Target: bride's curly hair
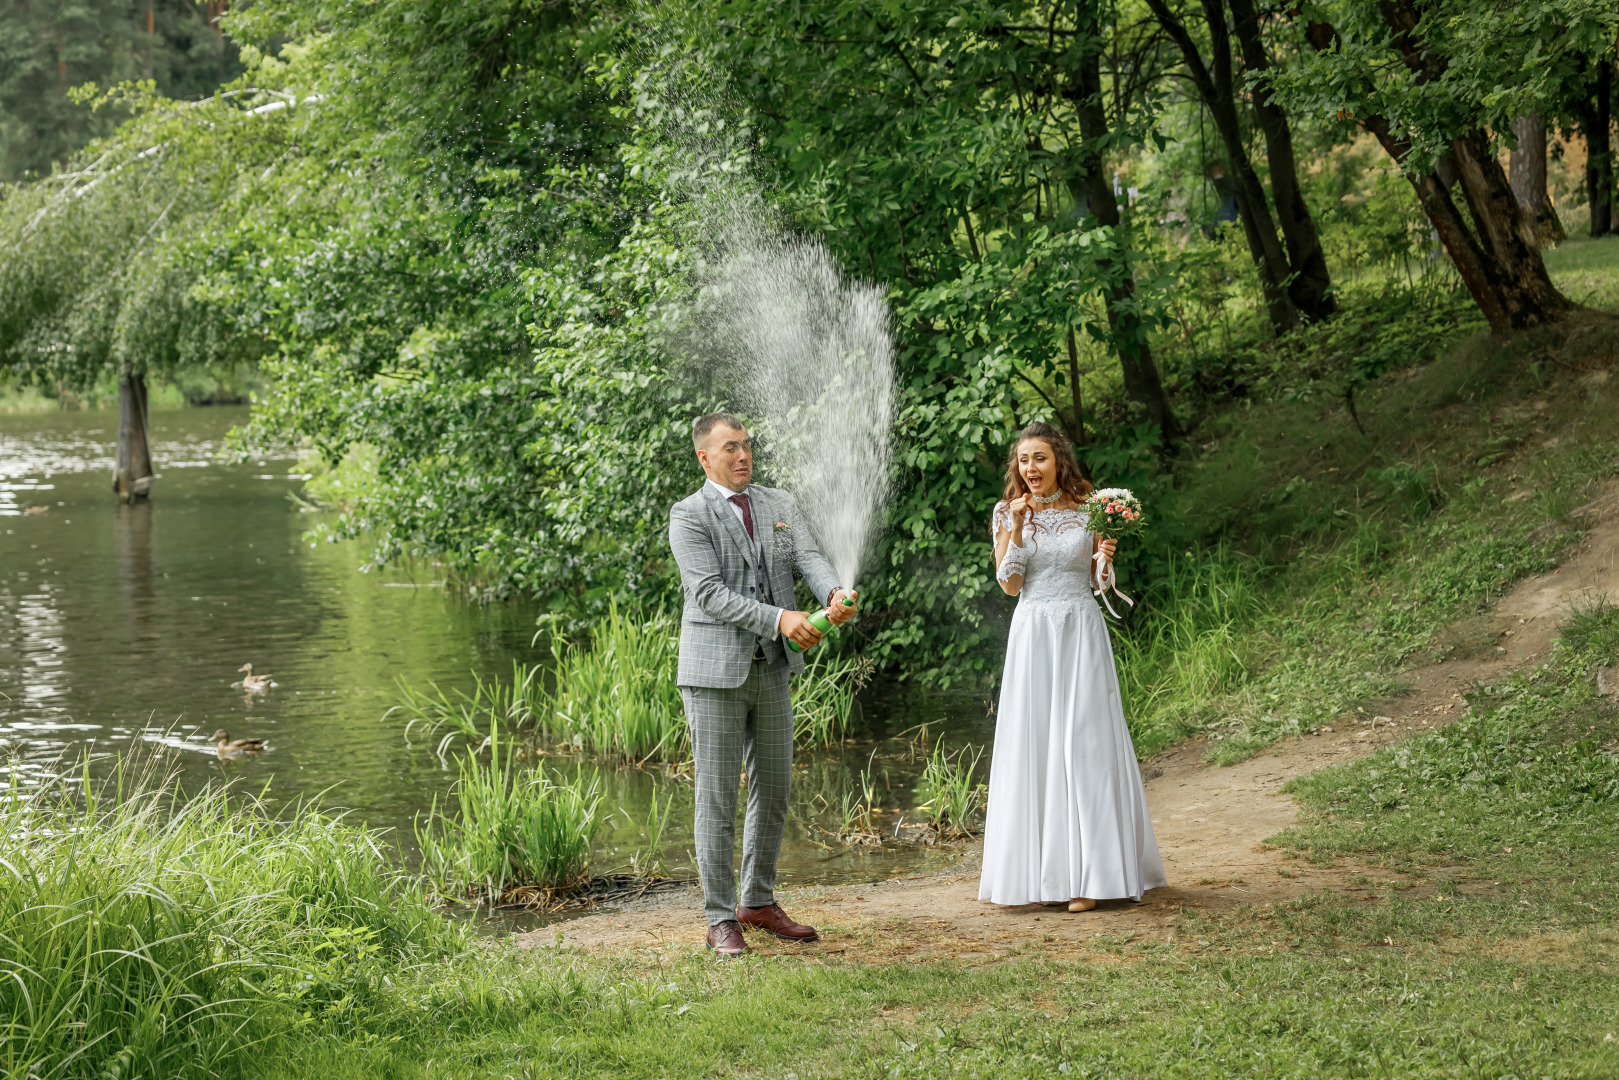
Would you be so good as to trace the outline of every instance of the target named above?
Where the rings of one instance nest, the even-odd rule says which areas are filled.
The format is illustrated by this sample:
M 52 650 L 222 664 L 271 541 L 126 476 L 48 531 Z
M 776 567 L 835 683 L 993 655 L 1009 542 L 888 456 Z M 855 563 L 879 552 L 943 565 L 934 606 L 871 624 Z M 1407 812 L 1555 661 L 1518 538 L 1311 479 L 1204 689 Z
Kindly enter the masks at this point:
M 1018 451 L 1022 442 L 1033 439 L 1044 441 L 1049 445 L 1057 465 L 1057 483 L 1059 488 L 1076 500 L 1082 500 L 1092 492 L 1093 486 L 1083 475 L 1075 457 L 1070 440 L 1060 429 L 1041 421 L 1036 421 L 1026 426 L 1011 445 L 1007 465 L 1003 499 L 1009 502 L 1029 492 L 1018 468 Z

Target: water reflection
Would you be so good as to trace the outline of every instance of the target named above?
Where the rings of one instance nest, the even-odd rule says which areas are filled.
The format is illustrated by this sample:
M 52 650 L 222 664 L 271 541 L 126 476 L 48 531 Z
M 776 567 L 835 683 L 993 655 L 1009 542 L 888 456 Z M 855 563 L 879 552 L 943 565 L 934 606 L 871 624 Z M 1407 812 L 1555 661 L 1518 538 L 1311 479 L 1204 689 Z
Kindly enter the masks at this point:
M 348 808 L 372 826 L 389 829 L 408 855 L 413 817 L 449 791 L 455 775 L 426 746 L 408 746 L 399 720 L 383 720 L 400 680 L 471 689 L 472 673 L 508 675 L 514 658 L 530 664 L 542 657 L 530 644 L 537 612 L 521 605 L 469 606 L 427 571 L 362 575 L 355 546 L 308 543 L 304 536 L 313 518 L 290 497 L 301 485 L 290 454 L 271 454 L 233 465 L 217 457 L 228 428 L 246 420 L 245 408 L 213 408 L 152 415 L 157 480 L 150 504 L 120 504 L 109 491 L 115 431 L 107 414 L 79 413 L 0 417 L 0 725 L 9 758 L 0 762 L 0 785 L 31 785 L 90 751 L 94 770 L 105 770 L 134 743 L 163 749 L 187 786 L 233 777 L 281 802 L 310 798 Z M 870 761 L 885 833 L 914 818 L 914 786 L 922 764 L 904 740 L 867 740 L 840 750 L 800 755 L 781 871 L 786 882 L 865 880 L 917 868 L 940 857 L 914 845 L 850 848 L 834 840 L 833 811 Z M 547 769 L 596 772 L 612 807 L 598 860 L 603 869 L 640 854 L 653 791 L 674 802 L 659 859 L 670 874 L 691 875 L 691 786 L 679 771 L 604 768 L 578 759 L 547 758 Z M 865 716 L 877 734 L 951 716 L 952 741 L 989 741 L 982 701 L 892 694 L 864 702 Z M 210 737 L 219 728 L 270 742 L 262 755 L 221 763 Z M 242 692 L 238 668 L 247 662 L 279 684 L 262 694 Z

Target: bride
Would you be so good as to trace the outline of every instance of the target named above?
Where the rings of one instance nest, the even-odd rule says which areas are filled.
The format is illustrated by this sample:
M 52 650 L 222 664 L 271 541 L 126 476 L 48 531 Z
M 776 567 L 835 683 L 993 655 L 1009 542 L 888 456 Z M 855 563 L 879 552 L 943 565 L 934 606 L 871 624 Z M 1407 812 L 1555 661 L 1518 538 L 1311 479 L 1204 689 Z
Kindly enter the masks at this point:
M 1166 884 L 1132 742 L 1125 723 L 1109 634 L 1091 589 L 1092 569 L 1113 558 L 1116 540 L 1095 541 L 1078 506 L 1092 487 L 1081 475 L 1066 437 L 1053 426 L 1037 422 L 1024 428 L 1008 462 L 1005 493 L 992 518 L 998 581 L 1006 593 L 1019 597 L 1007 647 L 990 779 L 979 898 L 1007 906 L 1068 901 L 1069 912 L 1090 911 L 1098 900 L 1128 897 L 1138 901 L 1145 890 Z

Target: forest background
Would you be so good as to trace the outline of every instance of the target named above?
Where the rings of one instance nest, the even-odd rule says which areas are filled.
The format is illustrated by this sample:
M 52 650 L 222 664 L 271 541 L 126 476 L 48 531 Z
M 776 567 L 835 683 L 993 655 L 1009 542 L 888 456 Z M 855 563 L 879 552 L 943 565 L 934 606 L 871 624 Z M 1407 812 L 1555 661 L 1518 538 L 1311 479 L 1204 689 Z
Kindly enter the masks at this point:
M 480 596 L 535 595 L 572 620 L 596 618 L 615 601 L 668 602 L 679 588 L 663 529 L 668 505 L 692 488 L 688 418 L 728 402 L 727 378 L 677 347 L 705 251 L 680 192 L 691 168 L 739 169 L 756 177 L 791 228 L 823 238 L 846 268 L 890 289 L 901 383 L 895 491 L 855 640 L 847 642 L 895 674 L 938 686 L 985 680 L 1008 604 L 991 583 L 988 523 L 1012 432 L 1043 418 L 1069 431 L 1093 477 L 1143 493 L 1156 525 L 1123 568 L 1164 614 L 1231 567 L 1222 538 L 1243 541 L 1245 568 L 1285 564 L 1292 544 L 1351 526 L 1283 492 L 1258 505 L 1196 498 L 1192 481 L 1214 417 L 1275 399 L 1337 401 L 1364 435 L 1356 393 L 1475 326 L 1503 335 L 1580 315 L 1580 301 L 1553 286 L 1539 250 L 1574 230 L 1601 237 L 1612 228 L 1611 92 L 1618 10 L 1589 0 L 1505 4 L 1396 0 L 1269 7 L 1245 0 L 1036 3 L 815 1 L 791 4 L 381 3 L 87 1 L 50 7 L 11 2 L 0 35 L 0 370 L 15 389 L 82 398 L 173 382 L 200 399 L 257 391 L 253 439 L 294 441 L 326 475 L 312 487 L 345 511 L 338 535 L 366 538 L 372 561 L 434 559 Z M 1403 507 L 1424 476 L 1369 462 L 1366 493 Z M 716 151 L 696 161 L 669 131 L 700 131 Z

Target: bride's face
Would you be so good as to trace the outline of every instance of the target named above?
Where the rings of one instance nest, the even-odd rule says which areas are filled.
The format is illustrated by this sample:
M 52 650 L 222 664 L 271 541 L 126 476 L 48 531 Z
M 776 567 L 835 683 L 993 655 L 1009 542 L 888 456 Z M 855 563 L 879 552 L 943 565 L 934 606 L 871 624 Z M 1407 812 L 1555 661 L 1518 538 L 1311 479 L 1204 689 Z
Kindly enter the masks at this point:
M 1020 443 L 1018 450 L 1018 466 L 1020 474 L 1032 494 L 1049 497 L 1057 491 L 1057 466 L 1051 446 L 1042 439 L 1028 439 Z

